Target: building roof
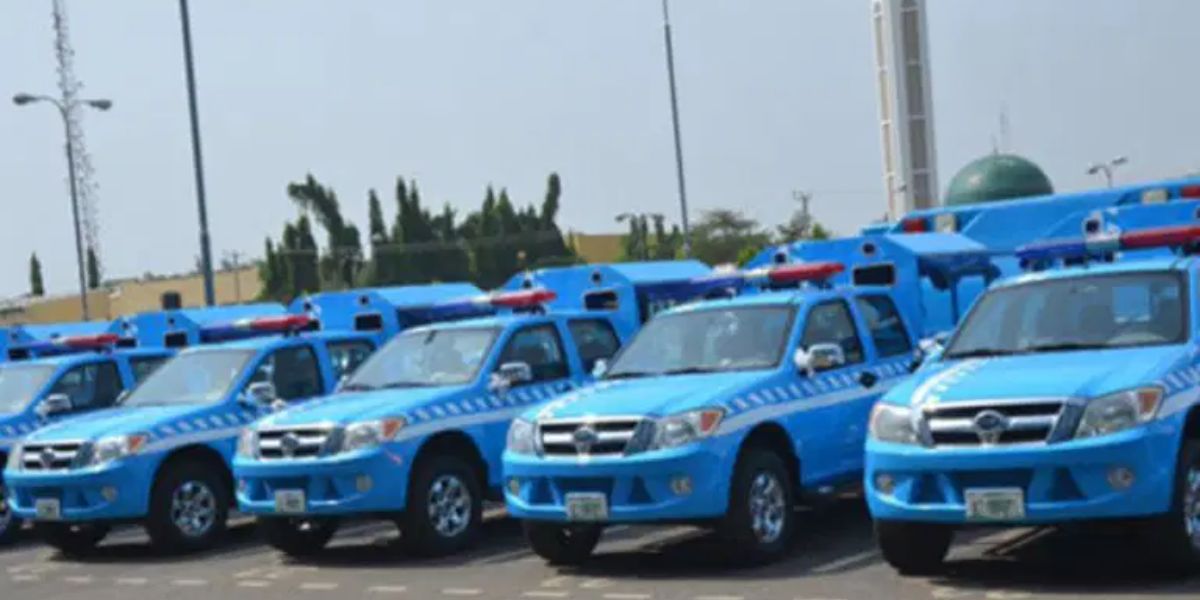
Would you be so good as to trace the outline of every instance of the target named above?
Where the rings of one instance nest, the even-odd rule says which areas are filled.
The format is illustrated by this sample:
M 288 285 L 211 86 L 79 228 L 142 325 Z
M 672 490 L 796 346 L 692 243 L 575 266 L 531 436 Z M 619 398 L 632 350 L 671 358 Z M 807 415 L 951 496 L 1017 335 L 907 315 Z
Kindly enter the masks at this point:
M 966 165 L 954 176 L 949 185 L 944 200 L 945 205 L 961 205 L 1049 194 L 1053 194 L 1053 187 L 1047 175 L 1033 162 L 1020 156 L 1009 154 L 993 154 L 978 159 Z

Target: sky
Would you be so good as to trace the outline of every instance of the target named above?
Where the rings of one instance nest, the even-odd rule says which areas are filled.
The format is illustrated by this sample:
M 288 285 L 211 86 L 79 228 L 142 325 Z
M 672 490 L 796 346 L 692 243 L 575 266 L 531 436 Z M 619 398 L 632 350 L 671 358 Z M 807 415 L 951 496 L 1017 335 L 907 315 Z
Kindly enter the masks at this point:
M 506 188 L 518 204 L 540 201 L 549 171 L 563 177 L 562 228 L 594 233 L 620 231 L 613 217 L 624 210 L 679 215 L 660 5 L 657 0 L 198 0 L 191 4 L 207 194 L 215 260 L 232 251 L 260 257 L 265 235 L 278 236 L 283 222 L 297 213 L 284 188 L 309 172 L 336 189 L 346 216 L 365 228 L 368 189 L 379 189 L 390 220 L 395 177 L 416 178 L 426 203 L 449 202 L 463 213 L 477 207 L 488 184 Z M 1200 169 L 1195 30 L 1200 3 L 1188 0 L 928 0 L 929 33 L 939 177 L 942 190 L 958 167 L 992 150 L 1003 111 L 1010 125 L 1005 147 L 1039 162 L 1060 191 L 1094 188 L 1101 181 L 1083 172 L 1088 163 L 1127 154 L 1131 162 L 1117 173 L 1120 182 L 1168 177 Z M 868 0 L 673 0 L 672 15 L 687 183 L 693 220 L 706 208 L 737 207 L 769 226 L 785 221 L 795 206 L 791 190 L 811 190 L 815 218 L 848 235 L 885 212 Z M 197 216 L 177 2 L 161 0 L 68 0 L 71 35 L 85 96 L 113 99 L 112 111 L 86 114 L 84 125 L 96 176 L 105 275 L 119 277 L 190 270 L 198 253 Z M 0 297 L 26 293 L 30 252 L 41 257 L 49 293 L 72 291 L 76 275 L 61 121 L 49 105 L 18 107 L 0 102 L 0 181 L 5 228 L 0 237 Z M 0 95 L 54 92 L 55 76 L 49 1 L 12 0 L 0 3 Z

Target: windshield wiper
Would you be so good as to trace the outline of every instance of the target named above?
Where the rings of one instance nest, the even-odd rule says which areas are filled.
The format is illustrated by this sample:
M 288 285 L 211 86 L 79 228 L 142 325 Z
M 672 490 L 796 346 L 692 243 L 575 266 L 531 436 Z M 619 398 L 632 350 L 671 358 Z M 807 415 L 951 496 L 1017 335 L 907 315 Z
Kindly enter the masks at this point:
M 434 385 L 430 383 L 411 381 L 397 381 L 381 385 L 376 389 L 392 389 L 405 388 L 428 387 Z
M 976 348 L 959 352 L 949 353 L 944 356 L 947 358 L 970 358 L 1013 355 L 1021 352 L 1011 349 L 989 348 Z
M 721 369 L 714 367 L 707 367 L 694 366 L 690 367 L 685 367 L 668 370 L 662 373 L 664 375 L 676 375 L 691 374 L 712 373 L 721 371 Z
M 611 372 L 603 377 L 603 379 L 615 379 L 638 378 L 654 376 L 658 375 L 658 373 L 642 371 L 624 371 L 620 372 Z
M 1076 350 L 1099 349 L 1108 347 L 1102 344 L 1075 342 L 1062 342 L 1060 343 L 1044 344 L 1040 345 L 1030 346 L 1023 349 L 1024 352 L 1040 352 L 1059 351 Z
M 370 385 L 359 383 L 349 383 L 341 387 L 341 391 L 370 391 L 375 389 L 375 387 Z

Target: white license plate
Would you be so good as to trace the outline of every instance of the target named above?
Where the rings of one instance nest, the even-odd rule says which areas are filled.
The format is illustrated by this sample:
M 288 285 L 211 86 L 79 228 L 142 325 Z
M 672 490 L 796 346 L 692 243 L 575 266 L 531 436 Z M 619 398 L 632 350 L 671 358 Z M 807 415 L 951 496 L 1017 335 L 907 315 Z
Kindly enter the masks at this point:
M 567 519 L 571 521 L 603 521 L 608 519 L 608 507 L 606 494 L 601 493 L 568 493 L 565 498 Z
M 307 507 L 305 492 L 302 490 L 280 490 L 275 492 L 275 510 L 279 513 L 291 514 L 302 513 L 306 511 Z
M 46 521 L 54 521 L 61 520 L 62 516 L 61 511 L 61 503 L 59 499 L 55 498 L 42 498 L 35 501 L 35 512 L 37 520 Z
M 1001 489 L 965 489 L 966 516 L 968 520 L 979 521 L 1016 521 L 1025 518 L 1025 504 L 1023 490 L 1018 488 L 1005 488 Z

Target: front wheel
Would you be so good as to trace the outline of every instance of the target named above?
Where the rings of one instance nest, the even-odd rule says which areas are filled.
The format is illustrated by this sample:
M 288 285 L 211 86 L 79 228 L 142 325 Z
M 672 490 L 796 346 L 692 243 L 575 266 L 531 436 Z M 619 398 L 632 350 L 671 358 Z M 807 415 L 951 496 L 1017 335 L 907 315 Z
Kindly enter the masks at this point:
M 884 560 L 897 571 L 905 575 L 918 575 L 935 573 L 941 568 L 953 539 L 953 529 L 947 526 L 933 524 L 891 521 L 875 521 L 874 526 L 877 542 Z
M 482 487 L 473 468 L 466 460 L 455 455 L 436 455 L 421 459 L 415 467 L 408 493 L 407 507 L 400 524 L 405 545 L 413 552 L 425 556 L 438 556 L 447 555 L 469 547 L 478 535 L 482 520 Z
M 1148 538 L 1161 554 L 1164 563 L 1169 567 L 1186 571 L 1192 571 L 1200 567 L 1200 440 L 1189 440 L 1184 443 L 1178 458 L 1174 494 L 1170 512 L 1150 522 L 1146 532 Z
M 268 518 L 260 518 L 256 524 L 264 540 L 272 547 L 290 556 L 297 557 L 312 556 L 322 551 L 338 530 L 338 523 L 332 519 Z
M 207 462 L 186 461 L 167 465 L 156 481 L 151 496 L 151 504 L 146 526 L 152 542 L 156 547 L 170 551 L 195 551 L 212 547 L 224 535 L 228 513 L 232 499 L 221 473 Z
M 98 544 L 108 535 L 110 528 L 104 524 L 37 523 L 34 527 L 35 534 L 45 542 L 67 556 L 82 556 L 93 552 Z
M 795 508 L 792 481 L 784 462 L 777 454 L 766 450 L 751 448 L 740 457 L 733 476 L 730 493 L 730 503 L 727 514 L 719 527 L 720 534 L 730 542 L 739 560 L 751 563 L 763 563 L 777 559 L 788 549 L 794 532 Z
M 581 564 L 589 558 L 600 540 L 604 528 L 595 525 L 577 526 L 525 521 L 522 524 L 525 537 L 533 551 L 551 565 L 562 566 L 573 566 Z
M 14 542 L 18 537 L 22 527 L 22 521 L 13 514 L 8 504 L 6 491 L 2 482 L 0 482 L 0 547 Z

